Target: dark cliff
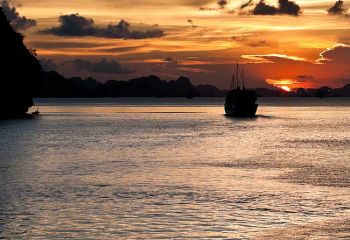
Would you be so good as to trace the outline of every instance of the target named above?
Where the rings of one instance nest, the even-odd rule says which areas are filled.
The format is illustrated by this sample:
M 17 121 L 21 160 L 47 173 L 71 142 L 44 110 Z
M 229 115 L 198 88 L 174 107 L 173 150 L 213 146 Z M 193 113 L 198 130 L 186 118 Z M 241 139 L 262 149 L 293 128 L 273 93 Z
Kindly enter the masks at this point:
M 0 6 L 0 42 L 2 47 L 0 55 L 1 60 L 0 63 L 0 117 L 17 117 L 24 116 L 33 103 L 32 97 L 40 90 L 40 76 L 42 69 L 33 51 L 26 48 L 23 42 L 25 37 L 22 34 L 18 33 L 12 28 L 5 15 L 2 8 Z

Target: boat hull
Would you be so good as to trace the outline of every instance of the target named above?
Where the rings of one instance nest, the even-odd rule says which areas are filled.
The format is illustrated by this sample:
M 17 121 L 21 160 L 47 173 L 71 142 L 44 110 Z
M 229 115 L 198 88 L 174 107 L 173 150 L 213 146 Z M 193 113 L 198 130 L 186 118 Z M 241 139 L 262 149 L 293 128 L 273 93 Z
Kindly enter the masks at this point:
M 225 112 L 227 116 L 234 117 L 252 117 L 256 116 L 256 113 L 259 105 L 257 104 L 253 104 L 245 105 L 247 104 L 242 105 L 238 104 L 226 104 L 225 107 Z

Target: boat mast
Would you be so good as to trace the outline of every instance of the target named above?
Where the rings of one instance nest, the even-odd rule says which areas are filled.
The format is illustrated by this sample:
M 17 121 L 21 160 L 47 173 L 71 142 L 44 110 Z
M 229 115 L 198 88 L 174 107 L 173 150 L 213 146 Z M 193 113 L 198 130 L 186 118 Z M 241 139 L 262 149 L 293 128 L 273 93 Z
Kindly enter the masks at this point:
M 245 72 L 243 67 L 242 72 L 242 76 L 243 88 L 245 91 Z
M 239 80 L 239 66 L 237 61 L 236 71 L 237 77 L 237 90 L 239 87 L 239 83 L 240 85 Z
M 232 80 L 230 86 L 230 90 L 233 90 L 234 89 L 235 81 L 235 76 L 234 71 L 232 75 Z

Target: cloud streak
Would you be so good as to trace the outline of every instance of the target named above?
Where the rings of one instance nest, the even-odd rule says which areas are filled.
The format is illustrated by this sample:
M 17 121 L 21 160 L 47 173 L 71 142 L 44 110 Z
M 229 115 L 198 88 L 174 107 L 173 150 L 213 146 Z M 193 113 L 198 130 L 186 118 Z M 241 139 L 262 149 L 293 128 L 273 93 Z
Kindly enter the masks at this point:
M 93 19 L 84 17 L 77 14 L 63 15 L 59 17 L 60 26 L 51 28 L 41 31 L 41 33 L 49 34 L 53 34 L 59 36 L 90 36 L 107 38 L 124 39 L 138 39 L 159 38 L 165 36 L 165 34 L 162 30 L 158 29 L 147 30 L 143 31 L 130 30 L 130 24 L 124 20 L 120 20 L 120 22 L 114 25 L 110 24 L 105 27 L 100 27 L 96 26 Z
M 253 60 L 256 61 L 252 63 L 274 63 L 276 59 L 279 60 L 289 60 L 301 62 L 308 62 L 308 60 L 304 58 L 295 56 L 290 56 L 282 54 L 258 54 L 254 55 L 242 55 L 241 57 L 245 59 Z

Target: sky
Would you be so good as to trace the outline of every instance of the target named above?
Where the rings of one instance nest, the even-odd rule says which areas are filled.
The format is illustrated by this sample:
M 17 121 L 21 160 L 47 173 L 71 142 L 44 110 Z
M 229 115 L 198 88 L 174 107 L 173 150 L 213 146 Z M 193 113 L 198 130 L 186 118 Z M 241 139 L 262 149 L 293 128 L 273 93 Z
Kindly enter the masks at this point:
M 223 89 L 229 87 L 235 63 L 239 62 L 244 70 L 248 87 L 283 87 L 296 88 L 300 87 L 311 88 L 325 86 L 340 87 L 350 82 L 350 9 L 350 1 L 282 0 L 167 0 L 12 0 L 0 2 L 13 26 L 27 36 L 25 41 L 27 46 L 34 49 L 46 70 L 55 70 L 67 77 L 93 77 L 101 81 L 112 80 L 126 80 L 141 76 L 156 75 L 166 80 L 175 79 L 182 75 L 190 78 L 193 84 L 212 84 Z

